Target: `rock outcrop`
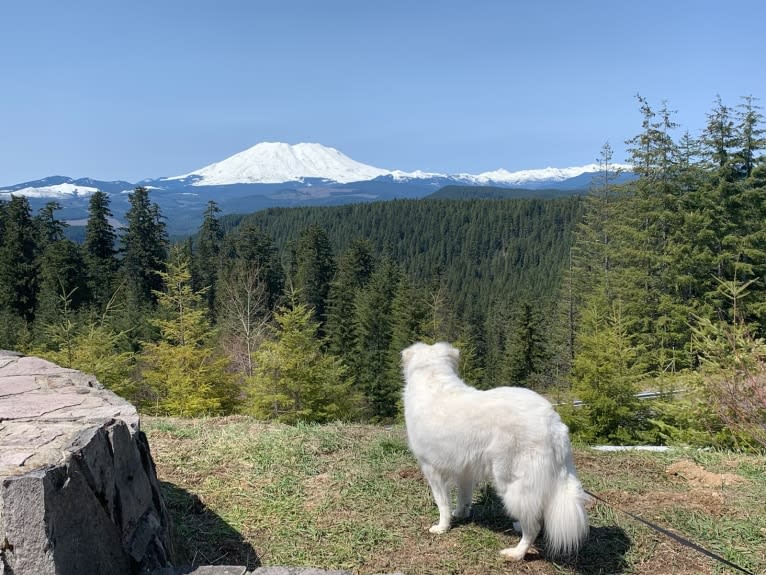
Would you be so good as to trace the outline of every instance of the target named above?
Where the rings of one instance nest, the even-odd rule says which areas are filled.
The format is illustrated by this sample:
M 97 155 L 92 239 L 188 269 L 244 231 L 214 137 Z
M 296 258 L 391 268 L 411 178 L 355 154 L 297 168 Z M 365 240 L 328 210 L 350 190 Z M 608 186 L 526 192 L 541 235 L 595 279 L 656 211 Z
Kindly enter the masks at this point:
M 172 565 L 174 557 L 170 519 L 163 502 L 146 438 L 140 430 L 138 414 L 132 405 L 104 388 L 92 377 L 36 358 L 0 351 L 0 575 L 55 575 L 126 574 L 149 573 Z

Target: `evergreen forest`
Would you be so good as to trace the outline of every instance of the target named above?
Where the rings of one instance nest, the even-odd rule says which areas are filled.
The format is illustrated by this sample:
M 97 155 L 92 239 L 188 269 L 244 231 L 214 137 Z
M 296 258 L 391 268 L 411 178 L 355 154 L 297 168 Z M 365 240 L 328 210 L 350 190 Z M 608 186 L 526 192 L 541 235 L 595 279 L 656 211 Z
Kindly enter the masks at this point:
M 628 143 L 633 176 L 627 179 L 615 168 L 609 143 L 600 150 L 600 170 L 586 194 L 529 197 L 460 188 L 431 198 L 316 208 L 270 209 L 247 215 L 223 216 L 211 200 L 195 236 L 170 242 L 161 210 L 142 186 L 132 191 L 125 228 L 113 228 L 107 193 L 93 193 L 83 241 L 72 241 L 53 201 L 35 214 L 21 195 L 0 204 L 0 347 L 40 356 L 89 373 L 147 413 L 192 416 L 243 413 L 283 422 L 347 420 L 389 422 L 401 417 L 400 351 L 412 342 L 448 340 L 461 348 L 461 373 L 468 382 L 482 389 L 515 384 L 545 393 L 555 403 L 576 438 L 592 443 L 677 443 L 745 448 L 766 447 L 766 170 L 763 119 L 756 98 L 744 97 L 733 108 L 716 98 L 697 136 L 680 129 L 666 103 L 656 107 L 638 96 L 642 123 Z

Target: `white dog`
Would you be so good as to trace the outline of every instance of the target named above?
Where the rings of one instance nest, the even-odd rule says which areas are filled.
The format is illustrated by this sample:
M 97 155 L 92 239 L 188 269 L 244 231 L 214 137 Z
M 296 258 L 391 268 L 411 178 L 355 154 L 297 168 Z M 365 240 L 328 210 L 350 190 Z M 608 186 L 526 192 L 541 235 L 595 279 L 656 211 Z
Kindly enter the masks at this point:
M 403 372 L 406 383 L 404 393 L 405 418 L 410 448 L 415 455 L 430 486 L 439 511 L 439 522 L 430 528 L 431 533 L 445 533 L 450 527 L 452 517 L 463 518 L 469 516 L 474 488 L 479 481 L 491 480 L 509 515 L 519 522 L 522 534 L 518 546 L 500 551 L 508 559 L 521 560 L 537 537 L 544 523 L 548 553 L 554 556 L 574 553 L 588 534 L 588 520 L 584 505 L 587 498 L 575 473 L 567 428 L 548 401 L 533 391 L 524 388 L 504 387 L 481 391 L 466 385 L 457 374 L 459 351 L 447 343 L 429 344 L 417 343 L 402 351 Z M 451 486 L 457 486 L 457 503 L 454 510 L 450 510 Z

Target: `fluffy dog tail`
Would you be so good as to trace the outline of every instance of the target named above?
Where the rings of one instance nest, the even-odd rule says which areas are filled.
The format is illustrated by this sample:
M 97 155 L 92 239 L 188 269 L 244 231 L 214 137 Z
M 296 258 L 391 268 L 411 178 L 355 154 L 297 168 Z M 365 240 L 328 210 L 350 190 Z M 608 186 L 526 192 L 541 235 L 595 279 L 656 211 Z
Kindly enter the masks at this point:
M 564 556 L 574 554 L 587 537 L 589 529 L 587 514 L 585 508 L 586 496 L 579 481 L 572 471 L 568 470 L 565 477 L 559 478 L 555 485 L 544 514 L 544 519 L 546 539 L 546 549 L 552 556 Z

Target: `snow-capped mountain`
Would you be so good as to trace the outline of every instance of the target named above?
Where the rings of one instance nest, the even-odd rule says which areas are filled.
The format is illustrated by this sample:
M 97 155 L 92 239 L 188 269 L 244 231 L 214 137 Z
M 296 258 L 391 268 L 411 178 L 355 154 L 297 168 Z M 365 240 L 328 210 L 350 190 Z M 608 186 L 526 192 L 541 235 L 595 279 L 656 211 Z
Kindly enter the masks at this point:
M 12 195 L 21 195 L 31 198 L 48 198 L 52 201 L 59 199 L 71 199 L 75 198 L 86 199 L 95 192 L 99 190 L 109 193 L 114 193 L 124 190 L 132 190 L 135 186 L 129 182 L 119 181 L 100 181 L 89 178 L 74 179 L 62 176 L 52 176 L 44 179 L 17 184 L 0 190 L 0 201 L 6 200 Z
M 353 160 L 336 149 L 315 143 L 301 143 L 294 145 L 282 143 L 263 142 L 221 161 L 183 175 L 163 179 L 164 181 L 189 180 L 193 186 L 294 182 L 314 178 L 340 183 L 370 180 L 389 172 Z
M 59 217 L 75 222 L 87 217 L 88 202 L 94 191 L 99 190 L 110 194 L 112 210 L 116 218 L 122 219 L 129 208 L 129 193 L 138 185 L 148 188 L 164 214 L 171 232 L 183 234 L 195 231 L 208 201 L 214 200 L 224 213 L 247 213 L 266 208 L 306 205 L 328 205 L 402 198 L 423 198 L 448 185 L 523 188 L 519 193 L 535 196 L 534 190 L 547 189 L 546 197 L 576 193 L 587 189 L 593 176 L 600 168 L 596 163 L 579 167 L 534 169 L 513 172 L 503 169 L 476 174 L 461 173 L 452 175 L 420 171 L 408 172 L 384 169 L 357 162 L 335 149 L 314 143 L 290 144 L 261 143 L 221 161 L 179 176 L 143 180 L 135 184 L 122 181 L 99 181 L 88 178 L 73 179 L 60 175 L 0 188 L 0 201 L 9 199 L 11 195 L 27 195 L 34 210 L 52 200 L 63 206 Z M 623 178 L 630 178 L 629 166 L 611 166 L 627 170 Z
M 24 195 L 28 197 L 39 197 L 62 198 L 79 195 L 84 196 L 92 194 L 99 190 L 96 188 L 76 185 L 69 183 L 63 183 L 49 186 L 34 187 L 32 186 L 18 189 L 13 192 L 18 195 Z
M 452 177 L 481 185 L 503 184 L 517 186 L 522 186 L 534 183 L 550 183 L 559 182 L 580 176 L 584 174 L 600 172 L 601 168 L 598 164 L 593 163 L 578 167 L 556 168 L 550 167 L 539 169 L 531 169 L 512 172 L 502 169 L 482 173 L 477 175 L 465 174 L 459 174 Z M 612 169 L 631 170 L 629 165 L 612 165 Z
M 315 143 L 303 143 L 292 145 L 281 143 L 263 142 L 223 160 L 185 174 L 161 179 L 166 182 L 185 181 L 194 186 L 303 182 L 309 179 L 317 179 L 344 184 L 353 182 L 368 181 L 383 176 L 389 176 L 396 181 L 449 179 L 469 184 L 481 185 L 502 184 L 515 186 L 543 182 L 558 182 L 587 173 L 599 171 L 600 167 L 595 163 L 579 167 L 531 169 L 513 172 L 503 169 L 485 172 L 476 175 L 464 173 L 448 174 L 419 171 L 410 172 L 382 169 L 355 161 L 334 148 Z M 623 165 L 621 169 L 630 169 Z

